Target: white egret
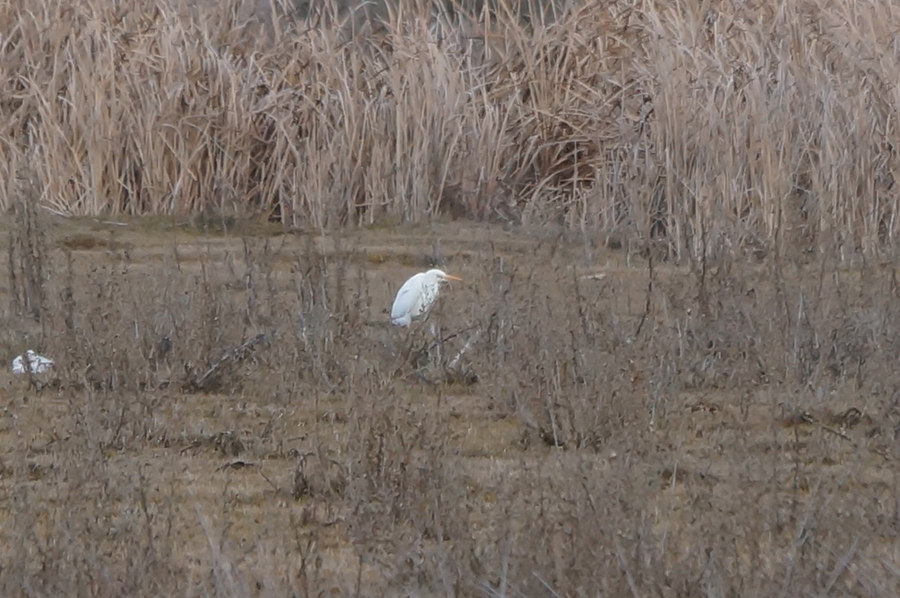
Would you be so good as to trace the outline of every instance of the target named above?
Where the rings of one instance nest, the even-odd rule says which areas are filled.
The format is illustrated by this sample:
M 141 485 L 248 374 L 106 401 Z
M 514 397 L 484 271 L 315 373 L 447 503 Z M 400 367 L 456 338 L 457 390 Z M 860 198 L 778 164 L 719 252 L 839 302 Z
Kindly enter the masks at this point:
M 47 372 L 54 366 L 54 362 L 50 359 L 37 354 L 31 350 L 26 350 L 27 359 L 30 366 L 31 373 L 35 374 L 39 374 Z M 22 375 L 26 374 L 25 356 L 19 355 L 13 360 L 12 367 L 13 374 Z
M 449 281 L 461 281 L 462 279 L 448 274 L 438 269 L 432 269 L 417 274 L 408 279 L 400 288 L 394 301 L 391 313 L 391 321 L 393 325 L 404 326 L 409 326 L 412 321 L 426 317 L 430 311 L 439 294 L 442 284 Z

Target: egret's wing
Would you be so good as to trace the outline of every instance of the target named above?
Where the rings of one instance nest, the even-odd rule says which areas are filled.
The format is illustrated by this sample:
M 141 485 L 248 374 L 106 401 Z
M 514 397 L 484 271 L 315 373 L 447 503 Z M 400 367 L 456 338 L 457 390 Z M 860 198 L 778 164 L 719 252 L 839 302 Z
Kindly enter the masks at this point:
M 407 326 L 412 319 L 419 317 L 423 310 L 422 305 L 424 289 L 426 285 L 427 279 L 425 273 L 419 273 L 408 279 L 400 289 L 395 299 L 392 311 L 392 320 Z
M 392 319 L 398 319 L 407 316 L 413 316 L 418 302 L 421 295 L 421 290 L 417 282 L 417 278 L 414 277 L 405 282 L 398 292 L 392 307 L 391 315 Z

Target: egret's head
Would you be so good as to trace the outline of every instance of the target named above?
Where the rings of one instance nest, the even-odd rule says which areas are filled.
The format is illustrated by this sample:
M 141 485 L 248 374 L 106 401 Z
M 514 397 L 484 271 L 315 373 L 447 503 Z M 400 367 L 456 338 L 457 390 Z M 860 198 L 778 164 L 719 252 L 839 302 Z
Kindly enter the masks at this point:
M 440 281 L 462 281 L 462 279 L 458 277 L 451 275 L 447 274 L 443 271 L 439 269 L 433 269 L 426 272 Z

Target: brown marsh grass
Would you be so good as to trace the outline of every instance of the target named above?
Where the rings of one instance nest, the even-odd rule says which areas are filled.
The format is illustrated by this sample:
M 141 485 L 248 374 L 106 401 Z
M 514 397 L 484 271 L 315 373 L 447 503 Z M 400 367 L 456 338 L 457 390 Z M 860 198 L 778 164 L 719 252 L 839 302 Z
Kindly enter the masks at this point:
M 897 15 L 887 2 L 611 2 L 540 5 L 402 2 L 349 9 L 336 3 L 13 2 L 0 5 L 0 174 L 0 246 L 7 252 L 0 278 L 0 356 L 6 363 L 29 347 L 56 360 L 53 373 L 19 378 L 0 368 L 0 594 L 12 596 L 808 596 L 897 596 L 899 332 L 895 218 Z M 392 295 L 407 276 L 434 263 L 459 275 L 427 325 L 401 331 L 386 324 Z
M 34 187 L 43 205 L 61 215 L 120 215 L 259 214 L 294 226 L 324 230 L 339 224 L 422 222 L 444 215 L 531 225 L 552 222 L 601 232 L 616 241 L 644 246 L 653 239 L 678 258 L 730 251 L 770 252 L 779 243 L 837 252 L 845 260 L 890 249 L 900 228 L 895 187 L 898 53 L 893 37 L 900 20 L 891 2 L 799 0 L 783 3 L 714 1 L 661 2 L 638 0 L 556 3 L 398 1 L 389 3 L 179 2 L 13 0 L 0 8 L 0 112 L 2 153 L 0 207 L 11 207 L 22 180 Z

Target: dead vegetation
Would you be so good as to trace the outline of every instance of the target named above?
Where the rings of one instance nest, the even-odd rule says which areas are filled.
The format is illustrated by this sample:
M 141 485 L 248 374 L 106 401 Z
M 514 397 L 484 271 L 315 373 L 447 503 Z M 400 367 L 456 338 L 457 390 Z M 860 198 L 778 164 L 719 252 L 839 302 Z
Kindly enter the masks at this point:
M 597 231 L 607 244 L 660 245 L 667 256 L 687 257 L 734 252 L 764 255 L 781 242 L 801 251 L 836 251 L 846 261 L 891 249 L 898 233 L 893 84 L 900 75 L 900 62 L 891 37 L 899 19 L 888 2 L 796 0 L 777 8 L 765 2 L 651 2 L 632 0 L 573 2 L 380 2 L 264 3 L 245 0 L 182 3 L 88 0 L 66 3 L 16 0 L 0 9 L 3 145 L 0 208 L 14 205 L 17 177 L 31 180 L 43 205 L 62 215 L 177 215 L 225 229 L 247 215 L 263 215 L 287 226 L 323 230 L 335 225 L 422 222 L 442 215 L 528 225 L 555 223 Z
M 892 596 L 899 588 L 892 552 L 896 506 L 898 398 L 896 292 L 892 264 L 843 269 L 835 255 L 779 260 L 709 260 L 697 268 L 650 264 L 638 255 L 591 248 L 580 234 L 507 234 L 492 227 L 443 225 L 393 236 L 386 232 L 246 237 L 140 231 L 140 221 L 91 232 L 128 251 L 73 251 L 61 243 L 86 227 L 37 214 L 33 227 L 10 231 L 10 284 L 42 272 L 43 302 L 38 314 L 6 300 L 0 344 L 10 359 L 27 343 L 57 360 L 53 379 L 34 384 L 0 372 L 4 403 L 0 439 L 3 545 L 0 583 L 9 595 L 385 595 L 771 595 L 776 592 Z M 389 326 L 386 310 L 397 287 L 416 267 L 368 256 L 427 255 L 440 237 L 444 264 L 467 281 L 450 289 L 427 325 L 407 330 Z M 40 244 L 40 268 L 15 257 Z
M 7 267 L 0 279 L 0 356 L 7 361 L 31 348 L 56 360 L 52 375 L 18 378 L 0 369 L 0 594 L 14 596 L 750 596 L 896 596 L 900 405 L 895 146 L 896 16 L 889 3 L 799 0 L 776 6 L 758 2 L 445 3 L 407 0 L 349 10 L 341 3 L 13 1 L 0 6 L 0 206 Z M 425 325 L 403 330 L 387 324 L 391 298 L 406 276 L 436 264 L 463 275 Z

